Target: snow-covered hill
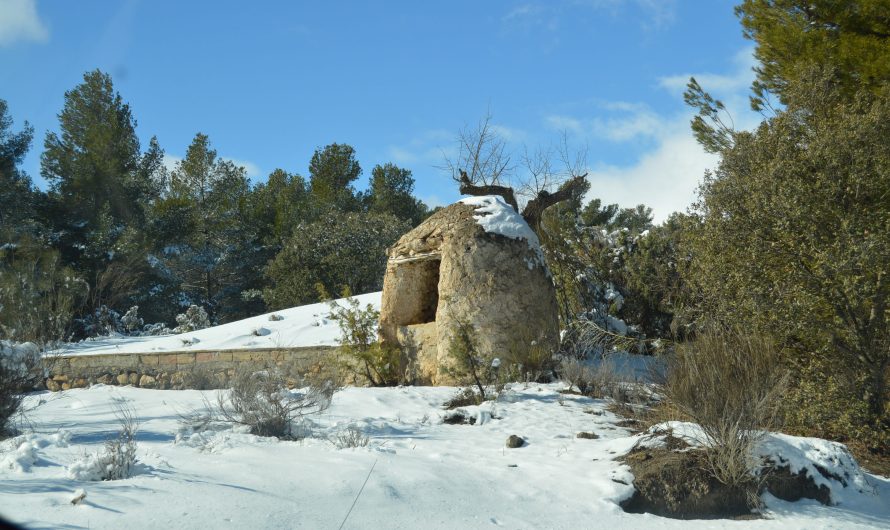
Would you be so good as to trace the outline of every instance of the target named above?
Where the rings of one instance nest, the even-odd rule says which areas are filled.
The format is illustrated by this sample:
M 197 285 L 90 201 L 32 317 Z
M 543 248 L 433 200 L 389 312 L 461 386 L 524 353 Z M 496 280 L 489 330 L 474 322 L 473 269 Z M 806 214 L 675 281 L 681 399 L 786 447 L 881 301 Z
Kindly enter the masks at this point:
M 51 354 L 75 355 L 120 354 L 192 350 L 222 350 L 316 346 L 320 345 L 335 346 L 340 336 L 339 324 L 329 318 L 330 308 L 328 303 L 318 303 L 282 310 L 180 335 L 131 337 L 101 337 L 67 345 Z M 381 292 L 355 296 L 363 309 L 368 303 L 380 310 Z M 269 320 L 274 313 L 281 320 Z M 335 302 L 342 304 L 343 298 Z
M 182 429 L 178 414 L 203 407 L 205 398 L 215 400 L 215 391 L 164 391 L 101 385 L 54 394 L 29 395 L 28 406 L 47 400 L 30 413 L 35 432 L 0 442 L 0 516 L 32 528 L 106 528 L 111 529 L 176 528 L 338 528 L 358 496 L 344 529 L 413 528 L 435 529 L 518 528 L 567 529 L 590 528 L 807 528 L 887 528 L 890 524 L 890 480 L 865 475 L 868 491 L 860 492 L 853 480 L 835 508 L 811 501 L 785 502 L 767 495 L 765 519 L 738 521 L 684 521 L 624 513 L 618 503 L 632 494 L 630 468 L 615 460 L 640 439 L 622 427 L 603 401 L 559 393 L 561 385 L 512 384 L 497 401 L 465 409 L 476 421 L 474 425 L 443 424 L 443 403 L 456 392 L 452 387 L 348 388 L 336 394 L 331 408 L 304 424 L 309 437 L 296 443 L 257 437 L 224 425 L 198 432 Z M 119 481 L 91 482 L 71 478 L 84 456 L 101 450 L 103 442 L 118 430 L 114 409 L 121 404 L 134 410 L 139 422 L 137 457 L 141 463 L 138 475 Z M 831 458 L 825 441 L 784 437 L 775 446 L 800 453 L 789 460 Z M 370 437 L 367 447 L 339 449 L 328 440 L 353 425 Z M 527 445 L 514 449 L 504 447 L 508 435 L 523 436 Z M 70 504 L 81 489 L 87 496 L 78 505 Z M 596 434 L 596 440 L 575 437 L 581 431 Z

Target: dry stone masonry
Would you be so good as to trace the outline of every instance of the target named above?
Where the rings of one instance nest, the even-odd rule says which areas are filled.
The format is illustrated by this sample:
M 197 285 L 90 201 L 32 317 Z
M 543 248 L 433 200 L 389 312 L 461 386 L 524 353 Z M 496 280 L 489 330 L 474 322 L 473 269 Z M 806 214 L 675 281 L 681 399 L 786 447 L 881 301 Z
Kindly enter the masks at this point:
M 497 196 L 467 198 L 438 211 L 420 225 L 406 234 L 389 250 L 383 290 L 379 332 L 381 340 L 416 352 L 416 368 L 421 382 L 432 384 L 448 384 L 449 348 L 458 326 L 468 326 L 481 355 L 490 360 L 509 354 L 520 359 L 533 348 L 554 352 L 558 344 L 557 302 L 554 287 L 536 236 L 521 216 Z

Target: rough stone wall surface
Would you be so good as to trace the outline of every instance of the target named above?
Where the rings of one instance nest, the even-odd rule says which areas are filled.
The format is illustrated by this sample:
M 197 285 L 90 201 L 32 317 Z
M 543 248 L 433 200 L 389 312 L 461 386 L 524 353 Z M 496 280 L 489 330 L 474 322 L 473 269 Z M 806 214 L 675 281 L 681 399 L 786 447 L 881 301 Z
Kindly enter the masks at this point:
M 56 391 L 86 387 L 92 384 L 127 385 L 158 389 L 209 388 L 224 388 L 237 368 L 244 366 L 260 369 L 273 365 L 298 366 L 307 373 L 331 367 L 339 369 L 341 377 L 348 379 L 349 375 L 336 347 L 308 347 L 303 348 L 212 351 L 172 352 L 144 354 L 95 355 L 85 356 L 56 357 L 48 360 L 49 375 L 45 381 L 46 389 Z
M 430 323 L 411 325 L 398 327 L 397 336 L 398 344 L 402 345 L 405 357 L 402 362 L 414 376 L 416 384 L 432 384 L 437 374 L 439 365 L 438 360 L 438 345 L 437 322 Z
M 555 290 L 548 270 L 538 262 L 536 254 L 527 241 L 487 232 L 476 222 L 474 206 L 456 203 L 439 211 L 413 230 L 404 235 L 390 250 L 384 283 L 379 332 L 382 341 L 399 343 L 400 330 L 413 322 L 405 319 L 406 307 L 415 304 L 412 297 L 423 291 L 429 278 L 405 271 L 426 260 L 438 260 L 438 296 L 436 314 L 436 368 L 427 358 L 419 364 L 423 378 L 433 384 L 447 384 L 455 382 L 445 373 L 451 362 L 449 348 L 458 325 L 470 326 L 479 353 L 488 359 L 509 355 L 520 359 L 533 341 L 539 346 L 554 352 L 558 344 L 558 326 Z

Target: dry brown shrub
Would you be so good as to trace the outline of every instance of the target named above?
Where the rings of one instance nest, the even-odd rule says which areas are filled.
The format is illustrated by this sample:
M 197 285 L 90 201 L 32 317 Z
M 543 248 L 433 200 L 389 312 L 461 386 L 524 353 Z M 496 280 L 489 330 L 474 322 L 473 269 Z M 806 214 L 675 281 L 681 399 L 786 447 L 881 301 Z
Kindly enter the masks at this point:
M 737 330 L 701 333 L 694 341 L 682 345 L 670 361 L 665 384 L 662 389 L 670 409 L 678 415 L 675 419 L 692 421 L 700 426 L 702 440 L 698 440 L 706 449 L 703 464 L 716 479 L 727 486 L 745 488 L 752 494 L 751 503 L 756 504 L 756 496 L 765 477 L 758 475 L 760 464 L 753 453 L 754 446 L 766 431 L 778 429 L 781 425 L 781 399 L 787 387 L 787 373 L 781 363 L 777 349 L 767 338 Z

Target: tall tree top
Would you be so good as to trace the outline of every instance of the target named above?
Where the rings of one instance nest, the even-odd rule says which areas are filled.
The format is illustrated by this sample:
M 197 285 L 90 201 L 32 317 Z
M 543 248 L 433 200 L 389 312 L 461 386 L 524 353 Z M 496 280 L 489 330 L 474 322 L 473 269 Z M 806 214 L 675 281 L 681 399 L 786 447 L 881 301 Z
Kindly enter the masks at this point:
M 83 83 L 66 92 L 64 107 L 58 116 L 60 124 L 60 136 L 53 132 L 48 133 L 45 140 L 45 150 L 41 159 L 41 173 L 61 199 L 70 203 L 77 202 L 82 219 L 95 221 L 97 215 L 107 204 L 114 219 L 130 219 L 137 213 L 133 207 L 141 187 L 135 181 L 140 160 L 138 139 L 135 132 L 136 123 L 129 106 L 114 89 L 110 75 L 97 70 L 83 74 Z
M 756 110 L 762 106 L 767 91 L 778 95 L 782 103 L 787 103 L 787 86 L 802 74 L 802 69 L 812 65 L 819 65 L 833 71 L 844 91 L 851 95 L 858 87 L 874 88 L 890 80 L 890 7 L 887 0 L 744 0 L 736 9 L 736 14 L 740 17 L 746 37 L 756 42 L 755 56 L 761 64 L 755 70 L 757 74 L 752 101 Z

